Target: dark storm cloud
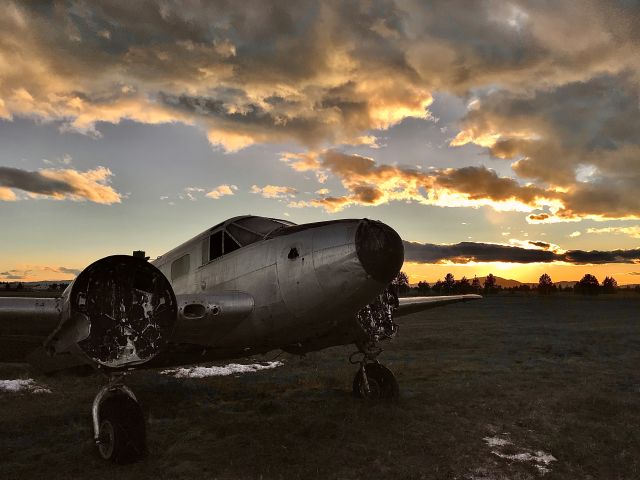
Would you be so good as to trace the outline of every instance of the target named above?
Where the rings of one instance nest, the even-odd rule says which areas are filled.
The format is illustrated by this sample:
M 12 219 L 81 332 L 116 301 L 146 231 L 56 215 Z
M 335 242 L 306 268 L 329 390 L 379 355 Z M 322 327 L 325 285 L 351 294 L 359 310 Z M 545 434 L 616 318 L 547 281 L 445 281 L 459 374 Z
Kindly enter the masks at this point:
M 10 189 L 22 190 L 31 194 L 48 196 L 58 199 L 87 200 L 104 204 L 120 203 L 121 196 L 108 183 L 112 174 L 110 170 L 102 167 L 82 172 L 70 168 L 62 169 L 45 169 L 38 171 L 28 171 L 10 167 L 0 167 L 0 195 L 0 200 L 16 200 L 17 198 Z
M 466 242 L 450 245 L 423 244 L 405 241 L 405 261 L 424 263 L 437 263 L 447 261 L 458 263 L 467 263 L 471 261 L 482 262 L 512 262 L 517 263 L 552 262 L 557 259 L 554 253 L 546 250 L 528 249 L 512 246 L 482 243 Z
M 594 264 L 617 263 L 640 263 L 640 249 L 631 249 L 633 250 L 593 251 L 571 250 L 563 254 L 564 261 L 576 264 Z
M 0 167 L 0 186 L 10 188 L 14 188 L 40 194 L 49 195 L 57 193 L 72 193 L 73 187 L 65 182 L 46 177 L 38 172 L 27 171 L 9 167 Z
M 566 262 L 576 264 L 636 263 L 640 263 L 640 249 L 607 251 L 594 251 L 570 250 L 563 253 L 558 253 L 547 250 L 529 249 L 513 246 L 486 243 L 466 242 L 450 245 L 424 244 L 404 241 L 405 261 L 421 263 L 437 263 L 450 262 L 454 263 L 485 262 L 534 263 Z
M 551 248 L 551 244 L 547 243 L 548 242 L 534 241 L 529 241 L 528 243 L 533 246 L 534 246 L 547 250 Z

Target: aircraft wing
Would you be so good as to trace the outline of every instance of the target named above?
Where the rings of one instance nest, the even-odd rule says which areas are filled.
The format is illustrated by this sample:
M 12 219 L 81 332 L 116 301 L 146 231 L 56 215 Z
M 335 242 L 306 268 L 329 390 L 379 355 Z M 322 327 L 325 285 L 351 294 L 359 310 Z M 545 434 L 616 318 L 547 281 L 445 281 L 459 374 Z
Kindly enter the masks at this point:
M 399 317 L 424 310 L 438 307 L 454 303 L 476 300 L 483 298 L 481 295 L 471 294 L 466 294 L 462 295 L 438 296 L 410 297 L 399 298 L 399 306 L 395 309 L 393 314 L 394 318 Z

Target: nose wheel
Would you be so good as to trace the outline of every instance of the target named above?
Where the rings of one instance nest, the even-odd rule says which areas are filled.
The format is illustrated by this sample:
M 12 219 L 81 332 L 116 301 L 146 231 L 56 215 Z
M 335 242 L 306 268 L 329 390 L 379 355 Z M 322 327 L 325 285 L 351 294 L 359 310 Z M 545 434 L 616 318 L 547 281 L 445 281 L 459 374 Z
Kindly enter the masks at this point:
M 119 464 L 126 464 L 135 462 L 143 458 L 146 454 L 146 428 L 143 412 L 133 392 L 125 385 L 121 384 L 121 376 L 113 380 L 99 392 L 94 400 L 92 411 L 95 441 L 99 455 L 104 459 Z
M 393 373 L 386 367 L 378 362 L 375 358 L 383 350 L 378 350 L 375 352 L 366 352 L 361 350 L 351 355 L 350 362 L 354 364 L 360 363 L 360 367 L 356 373 L 353 382 L 352 390 L 354 397 L 369 400 L 379 400 L 394 401 L 399 398 L 399 386 Z M 358 362 L 353 359 L 358 355 L 362 355 L 362 357 Z

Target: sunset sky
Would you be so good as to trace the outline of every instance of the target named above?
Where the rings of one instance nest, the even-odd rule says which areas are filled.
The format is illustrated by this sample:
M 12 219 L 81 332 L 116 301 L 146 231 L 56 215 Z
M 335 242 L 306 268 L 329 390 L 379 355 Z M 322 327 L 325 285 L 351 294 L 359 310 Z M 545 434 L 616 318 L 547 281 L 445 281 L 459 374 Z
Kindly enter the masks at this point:
M 640 7 L 635 1 L 416 1 L 131 1 L 3 2 L 0 6 L 0 281 L 71 279 L 82 267 L 103 256 L 141 249 L 154 257 L 226 218 L 243 214 L 270 216 L 300 223 L 341 218 L 374 218 L 393 226 L 406 242 L 405 269 L 412 281 L 434 281 L 451 271 L 456 277 L 492 274 L 532 283 L 546 271 L 554 281 L 579 279 L 583 274 L 613 275 L 621 285 L 640 282 Z

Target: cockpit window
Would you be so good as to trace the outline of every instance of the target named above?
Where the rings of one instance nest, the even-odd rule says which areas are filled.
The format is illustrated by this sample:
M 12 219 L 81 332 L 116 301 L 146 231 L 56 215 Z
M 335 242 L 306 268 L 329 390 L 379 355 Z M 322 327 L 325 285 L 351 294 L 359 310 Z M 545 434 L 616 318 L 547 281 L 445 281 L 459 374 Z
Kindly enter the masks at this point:
M 239 226 L 256 233 L 262 236 L 266 235 L 274 230 L 283 226 L 293 225 L 289 222 L 256 216 L 254 217 L 248 217 L 240 219 L 233 223 Z
M 226 232 L 224 232 L 224 253 L 225 255 L 240 248 L 240 245 Z
M 267 234 L 285 227 L 295 226 L 295 224 L 283 220 L 279 220 L 261 217 L 245 217 L 231 223 L 227 224 L 225 228 L 215 231 L 214 230 L 224 224 L 220 224 L 210 230 L 215 232 L 202 241 L 202 265 L 207 263 L 243 247 L 249 245 L 265 238 Z
M 248 245 L 257 241 L 261 239 L 261 236 L 253 232 L 240 227 L 234 224 L 227 225 L 227 229 L 232 236 L 243 246 Z
M 226 227 L 228 231 L 242 246 L 246 246 L 264 238 L 268 234 L 280 228 L 295 225 L 290 222 L 262 217 L 247 217 L 238 220 Z

